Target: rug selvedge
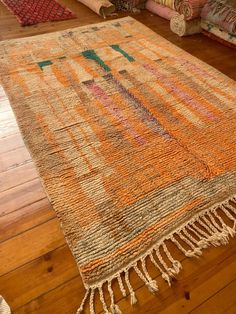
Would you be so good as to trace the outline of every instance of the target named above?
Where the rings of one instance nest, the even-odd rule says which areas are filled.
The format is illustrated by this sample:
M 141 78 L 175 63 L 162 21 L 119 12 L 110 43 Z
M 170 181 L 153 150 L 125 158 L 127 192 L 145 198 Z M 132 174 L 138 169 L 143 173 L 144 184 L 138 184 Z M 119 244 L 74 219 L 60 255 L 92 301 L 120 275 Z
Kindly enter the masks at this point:
M 0 43 L 1 67 L 0 81 L 8 95 L 26 143 L 36 164 L 47 194 L 61 222 L 65 236 L 76 260 L 87 292 L 78 311 L 82 313 L 85 302 L 89 298 L 90 312 L 94 314 L 94 296 L 98 291 L 105 313 L 121 313 L 114 299 L 112 284 L 117 279 L 123 296 L 129 294 L 133 305 L 137 300 L 128 275 L 132 268 L 153 294 L 159 289 L 156 282 L 151 278 L 146 266 L 147 258 L 152 261 L 168 284 L 181 268 L 181 263 L 172 256 L 168 246 L 168 241 L 172 242 L 188 257 L 200 256 L 203 248 L 225 244 L 235 234 L 236 224 L 236 188 L 235 181 L 236 159 L 232 152 L 235 147 L 235 105 L 236 99 L 235 82 L 179 49 L 131 18 L 117 20 L 41 36 Z M 103 288 L 106 283 L 110 297 L 110 305 L 105 302 Z

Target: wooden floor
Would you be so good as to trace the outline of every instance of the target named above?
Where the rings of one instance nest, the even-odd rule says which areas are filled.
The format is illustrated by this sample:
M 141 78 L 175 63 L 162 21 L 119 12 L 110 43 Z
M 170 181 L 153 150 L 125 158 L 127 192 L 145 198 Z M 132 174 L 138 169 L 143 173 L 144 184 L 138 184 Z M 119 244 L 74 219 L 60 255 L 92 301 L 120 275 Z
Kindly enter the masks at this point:
M 10 305 L 13 313 L 20 314 L 32 313 L 43 314 L 74 314 L 85 292 L 74 260 L 66 244 L 57 219 L 43 190 L 32 160 L 23 142 L 7 99 L 1 96 L 0 101 L 0 292 Z M 236 313 L 236 237 L 226 246 L 207 249 L 199 260 L 188 259 L 179 254 L 179 258 L 182 262 L 183 270 L 173 283 L 171 288 L 162 280 L 156 270 L 150 266 L 152 276 L 156 277 L 161 291 L 156 296 L 152 296 L 132 272 L 131 278 L 139 300 L 139 305 L 131 308 L 128 300 L 122 298 L 116 286 L 118 303 L 123 313 L 172 314 L 199 313 L 203 314 Z M 169 30 L 168 22 L 145 11 L 140 15 L 135 15 L 136 18 L 175 44 L 217 68 L 232 78 L 236 79 L 236 52 L 221 45 L 201 35 L 197 35 L 186 38 L 179 38 Z M 74 0 L 62 1 L 77 13 L 78 18 L 73 20 L 41 24 L 34 26 L 22 28 L 8 10 L 0 3 L 0 40 L 39 34 L 102 21 L 102 19 Z M 101 313 L 101 304 L 97 302 L 96 309 Z

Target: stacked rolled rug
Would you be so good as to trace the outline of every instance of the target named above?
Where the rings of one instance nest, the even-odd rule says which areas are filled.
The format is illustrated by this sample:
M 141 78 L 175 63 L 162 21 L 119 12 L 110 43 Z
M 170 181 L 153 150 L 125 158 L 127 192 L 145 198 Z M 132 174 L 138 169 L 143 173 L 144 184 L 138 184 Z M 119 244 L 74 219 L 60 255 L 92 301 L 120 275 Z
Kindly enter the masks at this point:
M 185 20 L 191 20 L 195 18 L 199 18 L 202 10 L 207 1 L 208 0 L 175 0 L 174 3 L 175 9 L 179 14 L 183 14 L 185 18 Z
M 236 0 L 208 0 L 203 9 L 201 13 L 202 20 L 201 21 L 201 26 L 203 30 L 203 33 L 213 39 L 217 40 L 222 43 L 233 48 L 236 48 Z
M 145 7 L 145 4 L 146 0 L 111 0 L 111 1 L 115 6 L 118 12 L 119 11 L 123 11 L 136 12 Z
M 137 11 L 141 8 L 144 8 L 146 0 L 77 0 L 80 2 L 85 5 L 98 14 L 105 18 L 108 16 L 112 15 L 115 11 L 121 11 L 119 10 L 133 12 Z
M 170 23 L 170 27 L 172 31 L 180 36 L 192 35 L 200 32 L 201 30 L 200 23 L 201 25 L 200 17 L 201 11 L 207 0 L 148 0 L 146 4 L 146 8 L 153 13 L 158 15 L 171 21 Z
M 173 32 L 180 36 L 184 36 L 196 34 L 201 32 L 201 19 L 200 17 L 202 8 L 203 8 L 206 3 L 207 0 L 174 0 L 174 4 L 175 10 L 180 14 L 177 16 L 175 16 L 171 18 L 170 23 L 170 27 Z
M 146 3 L 146 9 L 155 14 L 159 16 L 168 20 L 170 20 L 172 17 L 177 15 L 178 14 L 174 9 L 174 0 L 148 0 Z

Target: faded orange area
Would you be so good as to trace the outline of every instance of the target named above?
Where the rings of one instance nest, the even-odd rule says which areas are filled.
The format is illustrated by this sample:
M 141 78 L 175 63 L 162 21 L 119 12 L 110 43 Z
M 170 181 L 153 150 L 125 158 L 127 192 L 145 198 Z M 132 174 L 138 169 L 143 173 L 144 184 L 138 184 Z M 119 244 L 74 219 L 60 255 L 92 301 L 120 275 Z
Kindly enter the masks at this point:
M 148 236 L 155 232 L 160 228 L 169 223 L 183 214 L 189 210 L 193 209 L 195 207 L 200 204 L 201 204 L 202 200 L 200 199 L 195 199 L 181 208 L 176 210 L 175 212 L 170 214 L 140 234 L 133 239 L 129 241 L 124 245 L 116 250 L 112 253 L 99 259 L 93 261 L 87 264 L 80 267 L 81 272 L 85 274 L 86 273 L 91 271 L 97 267 L 105 263 L 106 263 L 117 256 L 124 253 L 130 249 L 131 248 L 133 248 L 135 252 L 135 247 L 138 247 L 139 244 L 145 242 Z

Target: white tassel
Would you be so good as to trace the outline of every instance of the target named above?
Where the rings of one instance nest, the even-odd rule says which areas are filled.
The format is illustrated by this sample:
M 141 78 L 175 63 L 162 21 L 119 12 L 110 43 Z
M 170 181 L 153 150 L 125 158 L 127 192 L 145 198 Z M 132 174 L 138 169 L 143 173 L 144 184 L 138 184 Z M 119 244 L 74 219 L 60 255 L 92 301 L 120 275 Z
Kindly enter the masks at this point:
M 87 289 L 86 293 L 85 294 L 84 299 L 83 299 L 79 308 L 76 313 L 77 314 L 81 314 L 83 312 L 84 306 L 90 291 L 90 289 Z
M 119 286 L 123 296 L 126 297 L 127 295 L 126 291 L 124 287 L 122 279 L 120 273 L 117 278 Z
M 117 304 L 113 304 L 115 305 L 111 306 L 111 313 L 114 314 L 122 314 L 122 312 Z
M 122 314 L 122 313 L 118 305 L 115 304 L 114 293 L 111 286 L 111 281 L 109 281 L 108 284 L 108 289 L 110 296 L 111 302 L 110 309 L 112 314 Z
M 103 292 L 102 287 L 99 287 L 98 290 L 99 290 L 100 300 L 103 306 L 104 312 L 107 314 L 111 314 L 108 310 L 107 305 L 106 305 Z
M 95 291 L 93 288 L 90 295 L 90 302 L 89 300 L 90 310 L 90 314 L 95 314 L 94 305 L 94 297 Z
M 158 264 L 151 253 L 150 255 L 149 255 L 152 262 L 160 272 L 162 277 L 166 282 L 167 280 L 168 285 L 171 286 L 171 282 L 170 277 L 168 274 L 163 271 L 163 270 Z
M 152 291 L 150 292 L 155 293 L 157 290 L 158 292 L 158 287 L 156 281 L 151 278 L 147 270 L 146 265 L 146 259 L 143 259 L 142 262 L 142 268 L 145 275 L 149 283 L 150 287 Z
M 133 305 L 137 303 L 137 299 L 135 295 L 135 293 L 130 283 L 129 278 L 129 272 L 127 271 L 126 270 L 125 275 L 126 284 L 130 293 L 131 301 L 131 305 Z
M 235 214 L 236 214 L 236 208 L 230 204 L 229 203 L 225 206 L 228 208 Z
M 182 268 L 182 266 L 180 262 L 176 260 L 174 260 L 167 247 L 165 243 L 163 242 L 162 246 L 165 253 L 167 257 L 170 261 L 172 263 L 173 269 L 172 268 L 168 268 L 168 272 L 172 274 L 173 276 L 178 274 L 180 269 Z
M 202 253 L 201 249 L 199 247 L 195 247 L 191 241 L 185 236 L 179 232 L 178 234 L 181 239 L 187 244 L 189 245 L 192 250 L 193 251 L 189 250 L 185 252 L 187 253 L 185 255 L 188 257 L 198 257 L 203 254 Z

